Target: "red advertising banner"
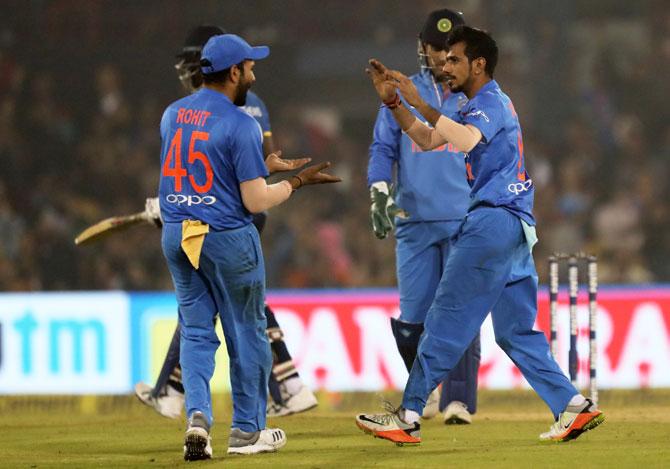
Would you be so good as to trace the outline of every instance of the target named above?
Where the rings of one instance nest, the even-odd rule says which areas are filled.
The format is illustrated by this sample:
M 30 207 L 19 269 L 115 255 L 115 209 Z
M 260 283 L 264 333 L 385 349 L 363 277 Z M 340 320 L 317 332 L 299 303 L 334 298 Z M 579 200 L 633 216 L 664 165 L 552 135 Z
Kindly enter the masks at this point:
M 356 292 L 346 291 L 314 291 L 309 293 L 269 293 L 268 299 L 285 334 L 285 339 L 304 380 L 313 387 L 334 390 L 374 390 L 404 387 L 407 373 L 398 353 L 388 320 L 399 315 L 397 294 L 389 291 Z M 639 289 L 625 288 L 604 288 L 599 292 L 597 336 L 598 352 L 598 383 L 600 388 L 670 387 L 670 288 Z M 489 316 L 482 327 L 482 357 L 480 369 L 480 388 L 505 389 L 528 386 L 514 365 L 496 344 Z M 588 382 L 588 350 L 589 336 L 587 299 L 580 296 L 578 319 L 579 384 L 584 388 Z M 559 364 L 567 372 L 569 329 L 567 298 L 561 298 L 558 314 Z M 536 327 L 549 333 L 549 308 L 547 296 L 544 292 L 539 295 L 539 309 Z

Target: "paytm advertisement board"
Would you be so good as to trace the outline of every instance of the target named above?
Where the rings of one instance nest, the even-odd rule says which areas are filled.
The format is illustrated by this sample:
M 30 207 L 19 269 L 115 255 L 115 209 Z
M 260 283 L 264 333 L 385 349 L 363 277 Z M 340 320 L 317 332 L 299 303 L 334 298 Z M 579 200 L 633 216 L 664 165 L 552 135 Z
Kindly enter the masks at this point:
M 109 394 L 130 393 L 136 381 L 155 382 L 177 323 L 177 305 L 173 293 L 62 293 L 0 294 L 0 394 Z M 403 388 L 407 375 L 390 329 L 389 319 L 399 314 L 397 293 L 390 291 L 339 291 L 271 291 L 267 298 L 285 334 L 284 338 L 303 379 L 314 389 L 337 391 L 372 391 Z M 670 286 L 644 289 L 622 288 L 602 288 L 598 300 L 598 383 L 600 388 L 670 387 Z M 528 387 L 519 371 L 496 344 L 489 317 L 482 327 L 482 354 L 479 378 L 480 388 L 505 389 Z M 588 383 L 588 315 L 586 298 L 579 298 L 579 385 L 585 388 Z M 559 308 L 559 364 L 567 371 L 569 337 L 569 316 L 566 298 Z M 228 362 L 221 330 L 216 326 L 222 344 L 216 356 L 217 367 L 212 384 L 213 391 L 229 390 Z M 537 329 L 548 331 L 549 317 L 546 293 L 540 293 Z
M 130 378 L 131 349 L 129 335 L 129 296 L 124 293 L 36 293 L 32 294 L 0 294 L 0 393 L 23 394 L 111 394 L 127 392 Z

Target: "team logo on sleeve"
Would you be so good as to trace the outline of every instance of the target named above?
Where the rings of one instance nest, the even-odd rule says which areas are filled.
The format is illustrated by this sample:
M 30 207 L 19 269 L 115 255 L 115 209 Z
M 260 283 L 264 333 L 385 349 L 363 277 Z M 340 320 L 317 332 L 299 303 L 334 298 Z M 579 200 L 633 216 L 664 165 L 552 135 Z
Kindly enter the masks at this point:
M 479 117 L 483 119 L 487 122 L 491 122 L 489 118 L 483 111 L 479 110 L 472 110 L 466 114 L 466 117 Z
M 512 183 L 508 185 L 508 190 L 516 195 L 518 195 L 521 193 L 529 191 L 532 187 L 532 179 L 528 179 L 522 182 Z

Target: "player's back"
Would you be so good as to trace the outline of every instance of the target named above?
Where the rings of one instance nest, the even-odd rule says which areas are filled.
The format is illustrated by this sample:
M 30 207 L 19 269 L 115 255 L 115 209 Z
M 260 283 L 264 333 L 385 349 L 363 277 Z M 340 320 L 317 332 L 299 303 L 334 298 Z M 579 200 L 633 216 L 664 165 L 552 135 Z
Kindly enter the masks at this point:
M 253 118 L 236 106 L 222 93 L 208 88 L 204 88 L 173 103 L 165 110 L 161 123 L 161 174 L 159 186 L 159 194 L 162 217 L 166 223 L 176 223 L 187 219 L 203 221 L 216 230 L 232 229 L 249 224 L 251 216 L 242 203 L 239 186 L 243 181 L 267 175 L 262 156 L 262 135 L 259 125 Z

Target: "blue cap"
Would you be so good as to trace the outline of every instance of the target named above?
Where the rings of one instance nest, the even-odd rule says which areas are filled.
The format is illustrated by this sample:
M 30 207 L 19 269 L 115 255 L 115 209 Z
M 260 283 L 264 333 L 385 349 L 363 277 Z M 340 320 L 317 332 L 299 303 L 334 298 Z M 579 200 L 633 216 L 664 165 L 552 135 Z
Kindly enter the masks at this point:
M 229 68 L 246 60 L 258 60 L 266 58 L 269 54 L 269 47 L 265 46 L 251 47 L 245 40 L 238 36 L 233 34 L 222 34 L 211 37 L 204 46 L 201 56 L 201 65 L 202 73 L 209 74 L 221 71 Z

